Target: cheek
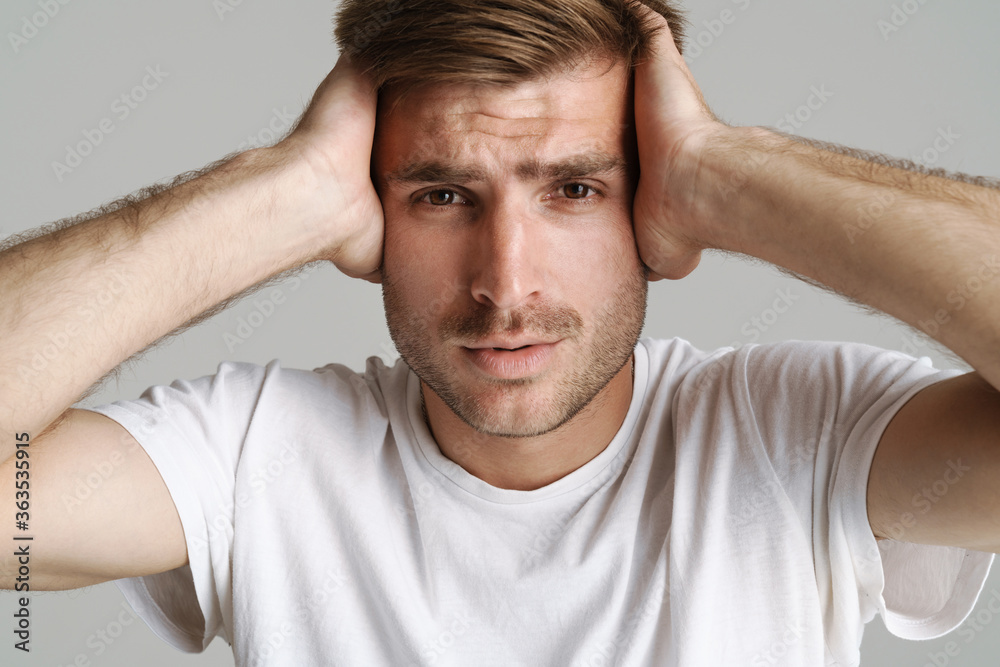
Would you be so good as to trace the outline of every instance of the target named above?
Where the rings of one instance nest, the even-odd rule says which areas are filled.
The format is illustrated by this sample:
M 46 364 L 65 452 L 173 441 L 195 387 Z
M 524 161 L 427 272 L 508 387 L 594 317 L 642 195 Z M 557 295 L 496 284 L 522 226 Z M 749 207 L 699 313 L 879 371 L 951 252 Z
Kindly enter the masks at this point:
M 419 271 L 423 259 L 422 236 L 416 226 L 407 218 L 405 207 L 398 202 L 383 200 L 384 224 L 383 260 L 386 270 L 410 282 Z
M 631 201 L 629 201 L 627 207 L 621 207 L 612 218 L 609 245 L 609 254 L 614 257 L 616 262 L 620 262 L 619 270 L 634 270 L 636 266 L 642 266 L 635 239 L 632 214 Z
M 405 244 L 402 240 L 402 236 L 400 226 L 397 221 L 398 217 L 392 209 L 392 206 L 383 201 L 384 219 L 383 262 L 389 270 L 397 271 L 400 264 L 402 250 L 405 248 Z
M 449 269 L 455 263 L 446 260 L 447 252 L 438 244 L 430 242 L 424 235 L 409 233 L 402 226 L 394 228 L 387 221 L 383 254 L 383 278 L 392 297 L 392 306 L 406 309 L 408 319 L 423 330 L 434 330 L 441 319 L 453 310 L 456 299 L 460 298 L 463 285 Z
M 599 275 L 603 281 L 611 281 L 606 285 L 616 284 L 625 273 L 637 271 L 641 264 L 635 240 L 630 211 L 619 209 L 597 221 L 591 233 L 584 235 L 574 235 L 574 239 L 567 239 L 567 243 L 573 250 L 564 254 L 563 262 L 573 271 L 582 276 L 582 281 L 593 284 Z

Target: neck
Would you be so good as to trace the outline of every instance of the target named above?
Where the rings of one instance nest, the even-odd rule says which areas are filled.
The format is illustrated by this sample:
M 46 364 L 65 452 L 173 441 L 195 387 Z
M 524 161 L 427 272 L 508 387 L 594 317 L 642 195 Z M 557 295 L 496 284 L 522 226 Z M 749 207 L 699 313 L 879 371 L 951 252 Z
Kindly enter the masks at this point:
M 555 482 L 590 461 L 605 449 L 621 427 L 631 402 L 634 371 L 634 356 L 594 398 L 591 402 L 570 420 L 555 430 L 538 436 L 513 438 L 487 435 L 477 431 L 463 421 L 427 386 L 421 381 L 421 390 L 426 418 L 431 432 L 443 454 L 471 474 L 498 488 L 514 490 L 534 490 Z

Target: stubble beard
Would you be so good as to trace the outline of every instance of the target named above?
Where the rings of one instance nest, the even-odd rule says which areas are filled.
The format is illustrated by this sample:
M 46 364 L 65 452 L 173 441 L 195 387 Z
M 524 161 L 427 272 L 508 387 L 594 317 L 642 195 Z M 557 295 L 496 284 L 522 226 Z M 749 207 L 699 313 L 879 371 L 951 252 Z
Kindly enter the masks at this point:
M 568 422 L 588 405 L 628 362 L 640 336 L 645 316 L 648 289 L 647 274 L 643 269 L 628 273 L 619 288 L 599 310 L 589 331 L 577 311 L 569 306 L 537 305 L 506 313 L 476 302 L 471 310 L 442 317 L 436 333 L 428 332 L 429 317 L 423 317 L 405 302 L 402 291 L 383 266 L 383 300 L 390 334 L 400 356 L 422 381 L 465 423 L 477 431 L 490 436 L 514 438 L 533 437 L 554 431 Z M 551 390 L 527 400 L 526 396 L 546 379 L 530 378 L 509 380 L 482 378 L 479 393 L 460 386 L 457 373 L 444 353 L 457 342 L 501 334 L 515 335 L 526 332 L 549 339 L 564 338 L 556 350 L 568 344 L 584 344 L 568 374 L 555 367 L 555 384 Z M 434 308 L 429 306 L 424 312 L 429 316 Z

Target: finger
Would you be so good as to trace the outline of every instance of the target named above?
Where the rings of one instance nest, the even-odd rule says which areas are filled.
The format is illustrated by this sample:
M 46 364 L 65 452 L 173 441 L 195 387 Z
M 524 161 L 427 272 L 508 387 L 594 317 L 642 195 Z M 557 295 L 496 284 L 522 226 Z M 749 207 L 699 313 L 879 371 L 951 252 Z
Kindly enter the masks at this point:
M 679 58 L 681 56 L 676 46 L 669 24 L 663 16 L 645 5 L 640 3 L 637 9 L 641 19 L 644 23 L 653 25 L 655 28 L 652 45 L 652 50 L 655 55 L 660 56 L 676 54 Z
M 377 96 L 373 80 L 352 61 L 349 55 L 345 53 L 339 57 L 334 67 L 316 89 L 296 128 L 301 125 L 303 129 L 332 127 L 336 125 L 345 103 L 348 108 L 360 108 L 365 110 L 364 116 L 370 119 L 370 124 L 374 124 L 375 108 L 377 104 Z M 337 104 L 338 100 L 343 100 L 344 104 Z
M 635 72 L 637 89 L 648 90 L 655 99 L 664 100 L 672 110 L 682 117 L 707 116 L 715 121 L 716 117 L 707 105 L 702 92 L 675 43 L 668 22 L 658 13 L 641 4 L 639 11 L 645 20 L 657 28 L 650 49 L 652 57 L 638 65 Z

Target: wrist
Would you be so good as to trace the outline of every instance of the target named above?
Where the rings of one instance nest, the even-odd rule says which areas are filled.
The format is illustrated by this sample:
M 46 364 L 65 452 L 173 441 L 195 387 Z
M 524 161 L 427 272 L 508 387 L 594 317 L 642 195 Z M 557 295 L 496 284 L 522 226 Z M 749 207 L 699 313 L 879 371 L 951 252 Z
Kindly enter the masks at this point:
M 781 138 L 763 127 L 735 127 L 719 124 L 713 131 L 685 144 L 682 155 L 677 160 L 693 166 L 673 170 L 681 181 L 670 191 L 684 194 L 674 199 L 680 209 L 673 214 L 688 221 L 692 234 L 702 247 L 752 254 L 747 244 L 752 235 L 746 227 L 746 210 L 752 203 L 752 188 L 757 179 L 761 178 L 775 156 L 775 150 Z
M 243 166 L 251 176 L 251 203 L 261 214 L 260 239 L 271 250 L 281 249 L 295 266 L 326 258 L 337 243 L 330 233 L 330 211 L 322 209 L 319 203 L 329 189 L 329 182 L 325 183 L 315 168 L 300 151 L 284 143 L 272 146 L 254 149 L 238 156 L 243 159 Z
M 370 178 L 370 146 L 364 152 L 345 150 L 342 159 L 334 159 L 317 150 L 307 141 L 295 141 L 294 135 L 281 143 L 263 150 L 262 160 L 273 166 L 273 179 L 268 186 L 274 206 L 271 217 L 275 226 L 291 236 L 295 252 L 307 262 L 322 260 L 331 261 L 346 275 L 372 280 L 379 267 L 383 235 L 383 208 Z

